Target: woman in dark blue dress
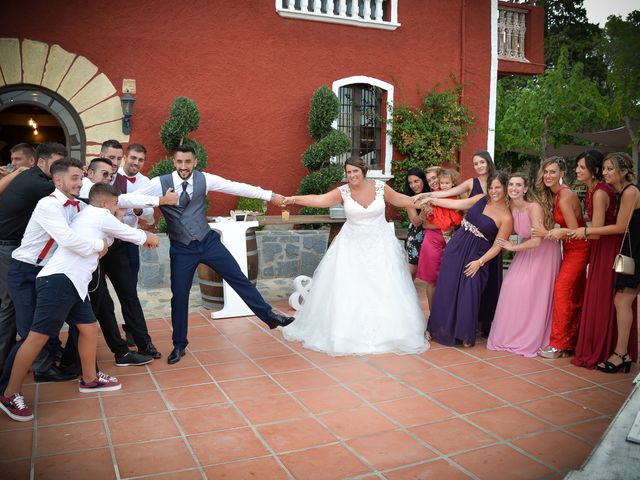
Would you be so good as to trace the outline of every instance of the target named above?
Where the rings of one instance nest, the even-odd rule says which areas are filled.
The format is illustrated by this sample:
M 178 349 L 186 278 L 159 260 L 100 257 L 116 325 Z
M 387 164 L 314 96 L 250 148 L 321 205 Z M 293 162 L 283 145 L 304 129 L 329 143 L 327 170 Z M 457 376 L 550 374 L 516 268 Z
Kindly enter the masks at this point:
M 508 176 L 503 172 L 497 172 L 487 179 L 488 191 L 487 195 L 479 194 L 467 199 L 428 199 L 433 205 L 460 210 L 468 210 L 461 228 L 447 245 L 443 255 L 441 272 L 437 283 L 433 306 L 428 323 L 428 329 L 433 339 L 444 345 L 453 345 L 460 340 L 464 346 L 472 346 L 475 342 L 478 325 L 482 318 L 481 309 L 491 308 L 494 312 L 497 298 L 483 302 L 483 297 L 490 282 L 494 281 L 489 267 L 490 261 L 499 255 L 501 248 L 493 242 L 497 237 L 507 240 L 514 226 L 507 202 L 507 186 Z

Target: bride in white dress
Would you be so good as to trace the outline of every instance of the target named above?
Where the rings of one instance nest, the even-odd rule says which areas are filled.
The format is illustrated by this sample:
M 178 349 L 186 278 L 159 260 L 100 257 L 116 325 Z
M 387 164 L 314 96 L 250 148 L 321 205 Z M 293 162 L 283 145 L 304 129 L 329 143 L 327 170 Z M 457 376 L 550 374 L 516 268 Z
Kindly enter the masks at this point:
M 293 323 L 283 329 L 286 340 L 302 341 L 304 347 L 334 355 L 392 353 L 405 354 L 423 352 L 430 346 L 424 336 L 426 324 L 402 249 L 385 217 L 385 200 L 398 207 L 413 206 L 412 199 L 395 191 L 380 181 L 366 179 L 366 165 L 358 160 L 346 160 L 345 170 L 348 183 L 323 195 L 314 195 L 287 197 L 283 205 L 296 204 L 313 207 L 326 207 L 343 202 L 347 220 L 314 273 L 310 294 L 306 298 Z

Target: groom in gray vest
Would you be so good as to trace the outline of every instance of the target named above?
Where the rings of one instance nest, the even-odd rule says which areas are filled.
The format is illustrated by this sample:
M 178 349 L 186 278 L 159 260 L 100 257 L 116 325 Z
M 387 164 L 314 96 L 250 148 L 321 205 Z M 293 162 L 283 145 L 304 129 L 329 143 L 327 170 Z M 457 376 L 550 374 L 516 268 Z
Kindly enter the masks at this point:
M 195 170 L 196 160 L 194 149 L 187 145 L 180 145 L 173 154 L 174 172 L 153 179 L 136 194 L 162 195 L 172 188 L 179 196 L 179 204 L 160 206 L 167 223 L 170 246 L 171 285 L 172 294 L 171 309 L 174 348 L 166 361 L 170 364 L 178 363 L 184 354 L 187 343 L 189 293 L 195 271 L 199 263 L 203 263 L 216 270 L 229 285 L 233 288 L 252 311 L 272 329 L 290 324 L 294 319 L 273 312 L 270 305 L 266 303 L 256 288 L 242 272 L 237 262 L 222 243 L 219 234 L 209 227 L 206 217 L 205 204 L 207 192 L 216 191 L 252 198 L 258 198 L 271 201 L 280 206 L 284 198 L 280 195 L 247 184 L 230 181 L 218 176 Z

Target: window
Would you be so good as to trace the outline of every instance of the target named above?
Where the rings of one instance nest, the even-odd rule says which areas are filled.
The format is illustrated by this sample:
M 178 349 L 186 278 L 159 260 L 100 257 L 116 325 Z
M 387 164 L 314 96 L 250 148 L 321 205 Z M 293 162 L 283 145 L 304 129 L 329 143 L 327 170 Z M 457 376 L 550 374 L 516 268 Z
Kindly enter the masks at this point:
M 386 131 L 386 126 L 389 119 L 390 109 L 386 107 L 393 104 L 393 86 L 378 79 L 358 75 L 333 82 L 333 90 L 336 94 L 340 103 L 340 112 L 334 127 L 348 135 L 351 140 L 351 150 L 335 159 L 338 163 L 343 163 L 347 159 L 352 157 L 361 159 L 371 167 L 368 174 L 371 178 L 387 179 L 391 178 L 391 164 L 392 150 L 390 137 Z

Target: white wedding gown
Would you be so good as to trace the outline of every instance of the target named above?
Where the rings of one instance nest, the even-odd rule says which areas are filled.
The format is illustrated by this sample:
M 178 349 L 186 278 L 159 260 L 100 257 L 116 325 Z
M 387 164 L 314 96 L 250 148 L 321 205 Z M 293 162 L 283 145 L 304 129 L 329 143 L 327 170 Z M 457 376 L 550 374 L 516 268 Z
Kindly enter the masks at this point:
M 401 246 L 385 218 L 384 183 L 375 180 L 376 198 L 366 209 L 352 199 L 348 185 L 339 186 L 347 220 L 315 271 L 310 291 L 301 308 L 295 315 L 296 321 L 283 329 L 286 340 L 302 341 L 304 347 L 334 355 L 392 353 L 407 354 L 425 351 L 429 346 L 424 335 L 426 324 Z

